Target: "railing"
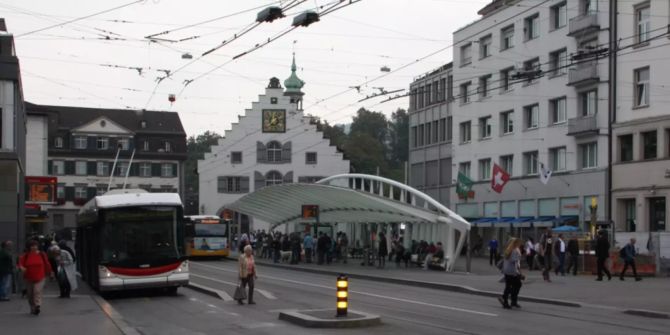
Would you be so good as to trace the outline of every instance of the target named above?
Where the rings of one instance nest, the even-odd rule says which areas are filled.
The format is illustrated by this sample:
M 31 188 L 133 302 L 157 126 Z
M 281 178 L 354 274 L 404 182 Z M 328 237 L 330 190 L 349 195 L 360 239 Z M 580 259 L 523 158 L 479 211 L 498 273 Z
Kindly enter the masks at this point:
M 591 133 L 597 133 L 599 130 L 597 123 L 596 115 L 589 116 L 584 116 L 568 119 L 568 135 L 576 136 L 583 135 L 587 135 Z
M 569 24 L 569 31 L 568 35 L 571 36 L 593 30 L 596 30 L 600 28 L 598 21 L 598 16 L 595 12 L 590 14 L 586 14 L 570 19 Z
M 577 66 L 577 68 L 573 68 L 569 70 L 568 85 L 574 85 L 590 83 L 599 80 L 599 76 L 597 63 L 595 62 L 583 63 Z

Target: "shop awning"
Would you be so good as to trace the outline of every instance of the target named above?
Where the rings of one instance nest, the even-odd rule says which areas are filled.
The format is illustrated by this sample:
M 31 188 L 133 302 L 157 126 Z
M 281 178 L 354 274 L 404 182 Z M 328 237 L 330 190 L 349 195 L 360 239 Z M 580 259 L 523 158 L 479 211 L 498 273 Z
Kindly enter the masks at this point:
M 517 217 L 519 218 L 514 218 L 511 222 L 512 226 L 516 228 L 527 228 L 531 227 L 531 222 L 536 219 L 533 217 Z
M 470 222 L 472 226 L 479 227 L 491 227 L 493 223 L 493 222 L 497 221 L 497 218 L 480 218 L 478 219 Z
M 532 222 L 532 226 L 537 228 L 542 227 L 553 227 L 556 219 L 556 217 L 552 216 L 540 216 Z

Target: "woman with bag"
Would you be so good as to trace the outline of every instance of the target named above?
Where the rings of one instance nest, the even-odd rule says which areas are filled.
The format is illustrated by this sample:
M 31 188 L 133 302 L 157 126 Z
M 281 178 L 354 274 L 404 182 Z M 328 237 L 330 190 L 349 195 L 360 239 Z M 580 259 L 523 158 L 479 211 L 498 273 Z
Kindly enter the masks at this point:
M 71 291 L 77 289 L 77 285 L 74 261 L 73 256 L 66 250 L 62 249 L 54 250 L 58 266 L 57 275 L 57 279 L 60 291 L 60 298 L 70 298 Z
M 523 240 L 516 238 L 512 238 L 508 243 L 503 255 L 504 256 L 503 261 L 502 271 L 504 275 L 505 284 L 505 288 L 502 296 L 498 297 L 498 299 L 504 309 L 511 309 L 511 307 L 521 307 L 518 303 L 518 295 L 522 284 L 522 280 L 525 278 L 521 272 L 521 268 L 520 264 L 521 256 L 520 247 L 523 246 Z M 508 301 L 511 294 L 511 305 Z
M 244 252 L 239 258 L 239 284 L 235 292 L 234 297 L 241 306 L 243 304 L 243 300 L 247 298 L 247 296 L 244 291 L 247 285 L 249 286 L 248 293 L 248 304 L 252 305 L 255 304 L 253 297 L 254 283 L 257 278 L 257 274 L 255 265 L 255 261 L 252 252 L 253 250 L 251 245 L 246 245 L 243 250 Z
M 38 315 L 40 314 L 42 292 L 45 281 L 45 277 L 50 276 L 52 279 L 54 276 L 53 271 L 46 254 L 38 249 L 39 245 L 37 241 L 32 240 L 28 244 L 29 250 L 19 258 L 19 269 L 23 272 L 23 276 L 27 292 L 28 301 L 31 309 L 31 314 Z

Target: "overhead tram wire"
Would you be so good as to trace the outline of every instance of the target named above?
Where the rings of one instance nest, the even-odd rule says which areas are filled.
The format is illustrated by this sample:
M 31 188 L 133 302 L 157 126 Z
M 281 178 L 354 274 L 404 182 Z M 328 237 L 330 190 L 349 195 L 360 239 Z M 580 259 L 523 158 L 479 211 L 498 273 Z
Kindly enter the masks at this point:
M 139 3 L 144 2 L 144 0 L 137 0 L 125 4 L 108 9 L 70 20 L 60 23 L 44 27 L 39 29 L 16 35 L 17 38 L 23 37 L 29 35 L 47 30 L 58 27 L 70 24 L 79 21 L 92 17 L 103 14 L 107 13 L 127 7 Z

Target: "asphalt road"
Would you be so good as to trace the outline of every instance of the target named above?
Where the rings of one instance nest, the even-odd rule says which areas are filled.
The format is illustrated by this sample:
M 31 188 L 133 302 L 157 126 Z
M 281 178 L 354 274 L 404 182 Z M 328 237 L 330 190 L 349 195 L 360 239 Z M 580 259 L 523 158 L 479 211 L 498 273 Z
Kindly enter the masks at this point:
M 277 319 L 279 310 L 301 309 L 335 308 L 335 278 L 328 276 L 260 266 L 255 298 L 257 305 L 240 306 L 228 296 L 233 296 L 237 278 L 236 263 L 231 261 L 191 262 L 191 282 L 225 292 L 223 300 L 185 288 L 181 289 L 176 297 L 157 294 L 131 294 L 108 300 L 130 326 L 142 334 L 268 334 L 275 335 L 292 334 L 404 334 L 583 334 L 667 334 L 670 329 L 670 321 L 626 315 L 614 310 L 600 307 L 587 307 L 577 308 L 520 302 L 522 310 L 504 310 L 495 299 L 464 294 L 362 280 L 350 280 L 350 309 L 381 315 L 383 324 L 372 328 L 338 330 L 302 328 Z

